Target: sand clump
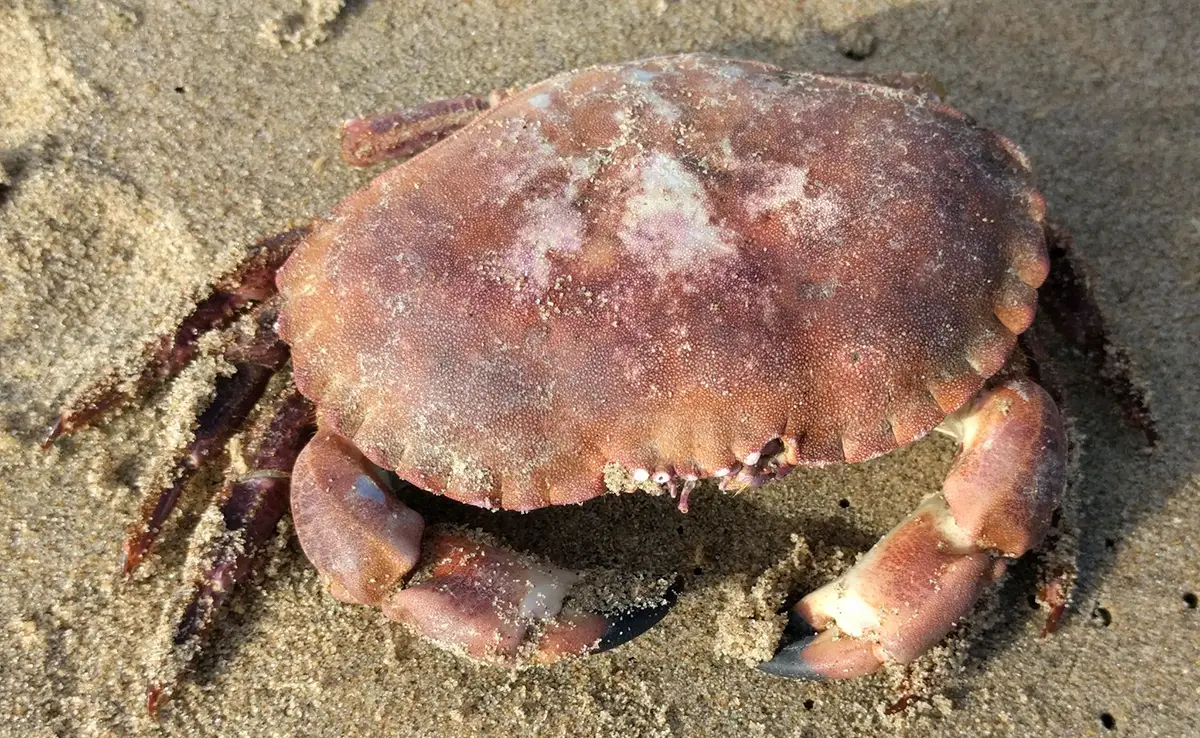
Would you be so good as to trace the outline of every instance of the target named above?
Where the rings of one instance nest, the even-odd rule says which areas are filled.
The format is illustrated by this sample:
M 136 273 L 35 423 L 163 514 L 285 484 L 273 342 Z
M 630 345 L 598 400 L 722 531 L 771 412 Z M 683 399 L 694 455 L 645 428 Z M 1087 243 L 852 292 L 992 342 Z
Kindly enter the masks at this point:
M 0 77 L 0 155 L 40 141 L 49 132 L 60 127 L 64 109 L 85 90 L 65 59 L 47 35 L 22 7 L 0 9 L 0 69 L 4 70 Z
M 785 599 L 810 575 L 814 562 L 807 543 L 799 534 L 792 534 L 791 545 L 784 558 L 751 580 L 748 576 L 731 579 L 720 586 L 720 606 L 716 614 L 716 635 L 713 645 L 716 656 L 735 661 L 750 669 L 773 657 L 788 619 L 783 609 Z
M 259 38 L 267 46 L 290 52 L 306 51 L 327 40 L 330 36 L 332 26 L 344 8 L 345 0 L 297 0 L 295 9 L 278 13 L 263 22 L 259 30 Z

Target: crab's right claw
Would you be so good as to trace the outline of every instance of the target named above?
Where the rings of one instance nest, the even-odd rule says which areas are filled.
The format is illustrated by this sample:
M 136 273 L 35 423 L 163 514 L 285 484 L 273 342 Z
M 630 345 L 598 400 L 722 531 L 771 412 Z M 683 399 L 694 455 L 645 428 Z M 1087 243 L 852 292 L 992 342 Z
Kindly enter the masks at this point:
M 940 430 L 959 438 L 962 447 L 940 493 L 926 498 L 917 510 L 881 540 L 843 576 L 802 598 L 788 615 L 798 636 L 760 669 L 784 677 L 819 680 L 849 678 L 871 673 L 886 663 L 909 663 L 942 639 L 973 606 L 983 589 L 1002 573 L 1009 562 L 1042 542 L 1065 483 L 1066 439 L 1061 416 L 1047 392 L 1029 380 L 1011 380 L 984 392 L 971 404 L 949 417 Z

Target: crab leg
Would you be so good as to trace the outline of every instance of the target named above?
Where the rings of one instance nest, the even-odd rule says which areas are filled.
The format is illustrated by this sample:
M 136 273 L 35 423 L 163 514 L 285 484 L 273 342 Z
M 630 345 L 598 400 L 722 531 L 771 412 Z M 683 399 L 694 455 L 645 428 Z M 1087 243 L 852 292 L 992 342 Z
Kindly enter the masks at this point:
M 344 162 L 354 167 L 363 167 L 385 161 L 414 155 L 426 149 L 468 123 L 480 113 L 497 105 L 508 93 L 501 91 L 494 91 L 487 96 L 463 95 L 389 113 L 347 120 L 343 125 L 341 151 Z
M 442 533 L 423 543 L 424 520 L 390 493 L 388 479 L 343 438 L 322 430 L 301 453 L 294 471 L 291 512 L 304 553 L 323 576 L 333 597 L 346 602 L 379 606 L 384 614 L 443 646 L 481 660 L 513 664 L 521 654 L 542 663 L 617 646 L 649 628 L 665 615 L 676 594 L 674 587 L 658 602 L 618 614 L 566 613 L 562 604 L 578 575 L 463 535 Z M 421 564 L 420 581 L 398 589 Z
M 1002 574 L 1009 562 L 1041 543 L 1063 490 L 1067 447 L 1062 420 L 1051 398 L 1041 387 L 1026 379 L 1012 379 L 984 392 L 969 405 L 948 418 L 939 429 L 957 438 L 963 444 L 940 493 L 926 498 L 917 510 L 888 534 L 843 576 L 804 597 L 790 612 L 793 627 L 802 635 L 759 668 L 776 675 L 806 679 L 841 679 L 871 673 L 888 662 L 909 663 L 938 641 L 969 611 L 984 588 Z
M 148 346 L 145 352 L 145 367 L 132 383 L 123 383 L 121 372 L 113 372 L 89 385 L 67 403 L 44 437 L 43 448 L 47 447 L 58 438 L 90 425 L 145 392 L 158 381 L 175 376 L 198 354 L 199 338 L 208 331 L 227 327 L 250 304 L 275 294 L 274 274 L 298 243 L 309 231 L 309 227 L 301 227 L 263 239 L 256 243 L 234 271 L 216 283 L 213 290 L 178 327 L 173 335 L 162 337 Z
M 172 647 L 153 675 L 147 691 L 147 709 L 152 715 L 169 697 L 173 686 L 200 650 L 214 620 L 214 615 L 249 570 L 266 544 L 275 534 L 278 523 L 287 510 L 291 468 L 313 425 L 314 410 L 308 400 L 294 391 L 282 401 L 255 453 L 252 472 L 226 485 L 220 510 L 224 525 L 222 533 L 210 543 L 200 571 L 188 586 L 185 603 L 173 629 Z
M 253 335 L 238 342 L 227 351 L 224 357 L 234 364 L 235 373 L 218 379 L 213 400 L 199 418 L 195 435 L 176 463 L 172 484 L 155 494 L 148 494 L 144 499 L 137 518 L 128 527 L 122 550 L 121 570 L 124 575 L 132 575 L 155 543 L 163 525 L 187 484 L 210 458 L 221 451 L 232 435 L 239 430 L 262 395 L 270 379 L 288 358 L 287 348 L 274 332 L 276 309 L 269 303 L 256 308 L 257 329 Z

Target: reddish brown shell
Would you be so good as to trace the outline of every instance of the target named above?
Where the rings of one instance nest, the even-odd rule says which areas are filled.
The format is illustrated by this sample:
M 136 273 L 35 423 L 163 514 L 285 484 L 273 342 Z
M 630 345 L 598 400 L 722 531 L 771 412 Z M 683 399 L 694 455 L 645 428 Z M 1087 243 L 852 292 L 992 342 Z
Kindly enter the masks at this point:
M 762 64 L 686 55 L 592 68 L 552 78 L 517 94 L 452 137 L 382 175 L 338 205 L 292 257 L 278 278 L 285 301 L 280 330 L 292 347 L 297 385 L 320 406 L 320 423 L 352 440 L 371 460 L 422 487 L 474 504 L 523 509 L 587 499 L 603 492 L 606 463 L 682 476 L 711 476 L 781 436 L 797 464 L 866 460 L 919 438 L 972 396 L 1003 362 L 1035 312 L 1036 292 L 1048 269 L 1042 230 L 1043 200 L 1034 189 L 1024 157 L 1010 142 L 936 101 L 861 81 L 784 71 Z

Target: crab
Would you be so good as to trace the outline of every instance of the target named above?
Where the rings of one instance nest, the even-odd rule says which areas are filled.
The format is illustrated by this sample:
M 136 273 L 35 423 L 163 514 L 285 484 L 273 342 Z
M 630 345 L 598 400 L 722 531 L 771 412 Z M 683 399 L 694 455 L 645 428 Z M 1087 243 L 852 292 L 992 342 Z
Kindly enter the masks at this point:
M 253 325 L 224 352 L 236 371 L 221 379 L 168 488 L 149 494 L 123 545 L 123 571 L 132 573 L 150 550 L 191 475 L 221 451 L 258 402 L 270 377 L 290 360 L 294 386 L 278 401 L 246 474 L 228 482 L 221 498 L 225 527 L 197 575 L 173 633 L 180 666 L 150 680 L 147 706 L 155 711 L 208 634 L 215 613 L 270 539 L 288 506 L 304 553 L 338 600 L 376 607 L 426 638 L 470 658 L 499 663 L 547 662 L 615 647 L 658 622 L 679 593 L 678 581 L 645 603 L 606 612 L 568 607 L 575 573 L 459 531 L 426 535 L 424 519 L 393 494 L 400 482 L 482 508 L 524 511 L 634 491 L 677 494 L 682 511 L 695 484 L 708 479 L 730 493 L 756 487 L 798 468 L 867 461 L 940 430 L 962 444 L 945 483 L 841 576 L 800 599 L 789 612 L 792 638 L 762 669 L 796 679 L 844 679 L 913 660 L 943 638 L 1008 565 L 1043 541 L 1063 490 L 1068 448 L 1062 417 L 1051 395 L 1009 358 L 1031 324 L 1049 265 L 1044 203 L 1020 148 L 945 104 L 922 74 L 874 78 L 788 72 L 766 64 L 689 54 L 587 68 L 518 90 L 455 98 L 345 124 L 342 156 L 353 166 L 404 158 L 313 223 L 261 241 L 172 334 L 147 349 L 145 366 L 131 383 L 103 377 L 67 403 L 47 441 L 94 422 L 185 366 L 199 351 L 197 337 L 250 312 Z

